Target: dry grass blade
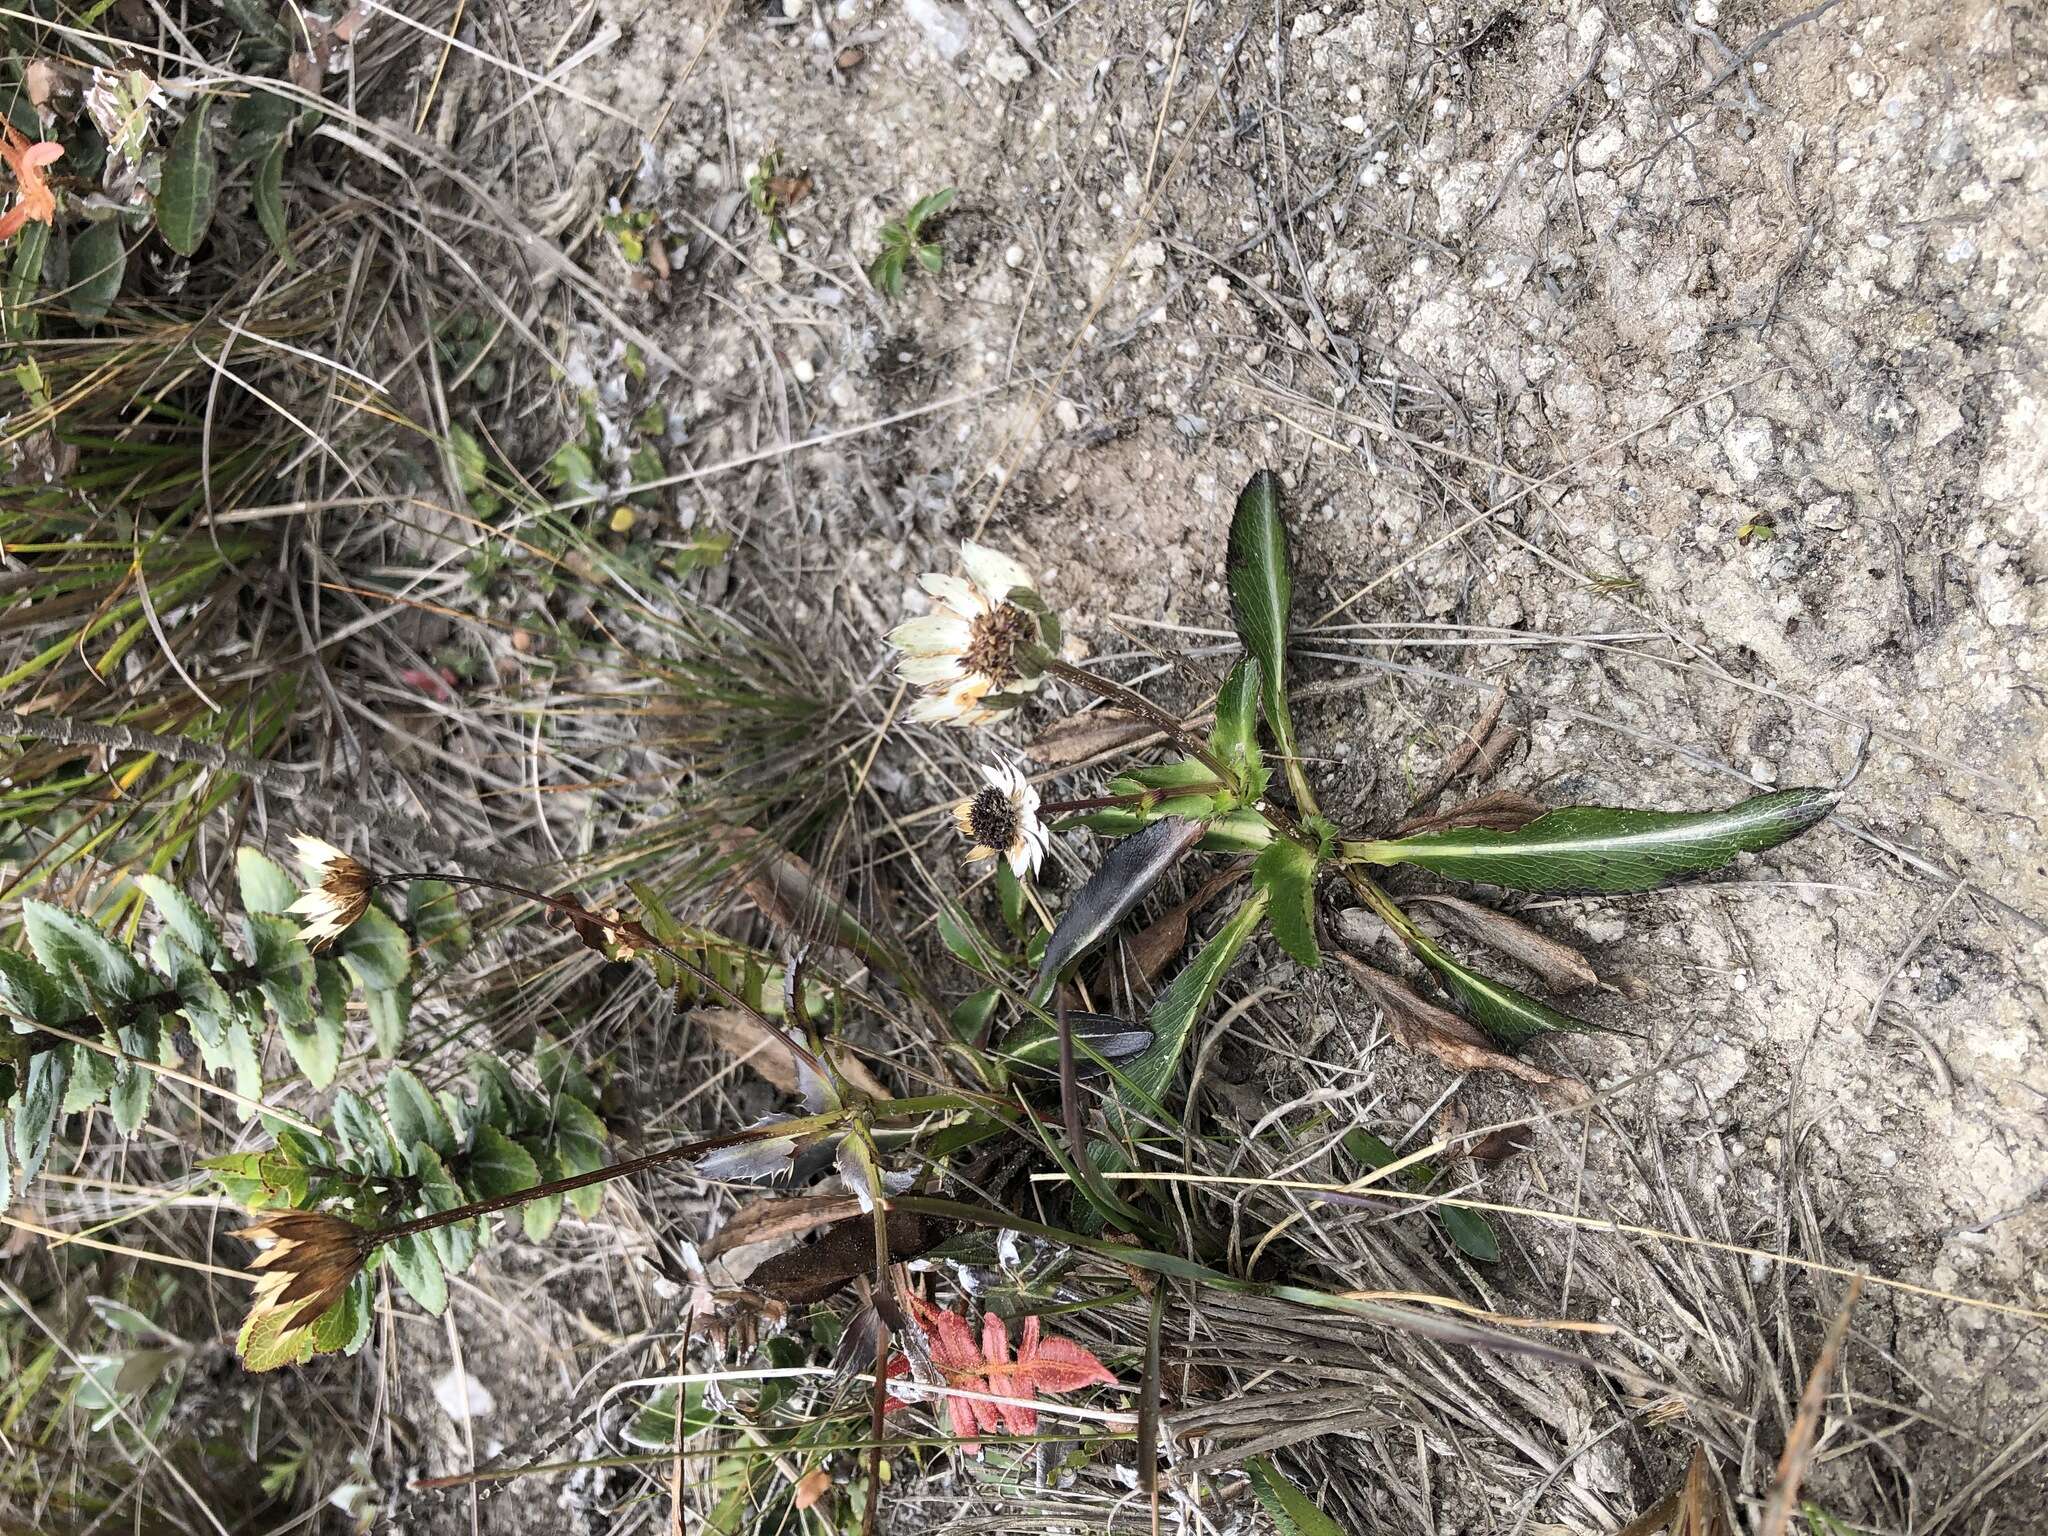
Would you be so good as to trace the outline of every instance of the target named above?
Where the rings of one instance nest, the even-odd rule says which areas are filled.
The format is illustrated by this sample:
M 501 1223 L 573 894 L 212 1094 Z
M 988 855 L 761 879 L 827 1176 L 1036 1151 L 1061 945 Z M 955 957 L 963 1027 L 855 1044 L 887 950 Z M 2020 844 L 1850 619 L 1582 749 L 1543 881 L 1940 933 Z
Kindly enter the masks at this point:
M 707 1007 L 693 1010 L 689 1017 L 719 1049 L 786 1094 L 801 1092 L 799 1073 L 789 1054 L 787 1042 L 759 1019 L 738 1009 Z M 844 1046 L 836 1043 L 827 1046 L 826 1055 L 832 1067 L 853 1087 L 875 1099 L 886 1099 L 892 1096 L 867 1067 Z
M 1864 1285 L 1862 1275 L 1852 1277 L 1843 1302 L 1830 1327 L 1801 1394 L 1799 1410 L 1780 1457 L 1769 1498 L 1758 1527 L 1758 1536 L 1784 1536 L 1796 1505 L 1799 1489 L 1814 1454 L 1814 1443 L 1837 1360 L 1848 1333 L 1851 1317 Z

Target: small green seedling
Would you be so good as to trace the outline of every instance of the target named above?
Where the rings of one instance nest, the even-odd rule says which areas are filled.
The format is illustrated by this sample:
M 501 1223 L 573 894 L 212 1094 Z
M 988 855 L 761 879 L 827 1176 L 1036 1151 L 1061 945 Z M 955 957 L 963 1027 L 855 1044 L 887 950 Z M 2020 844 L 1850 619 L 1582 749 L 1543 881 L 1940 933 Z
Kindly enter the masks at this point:
M 893 300 L 901 297 L 910 263 L 913 259 L 926 271 L 935 275 L 942 270 L 944 257 L 940 245 L 923 237 L 924 226 L 950 208 L 957 195 L 956 188 L 947 187 L 918 201 L 901 220 L 885 226 L 882 232 L 883 251 L 868 268 L 869 279 L 883 295 Z

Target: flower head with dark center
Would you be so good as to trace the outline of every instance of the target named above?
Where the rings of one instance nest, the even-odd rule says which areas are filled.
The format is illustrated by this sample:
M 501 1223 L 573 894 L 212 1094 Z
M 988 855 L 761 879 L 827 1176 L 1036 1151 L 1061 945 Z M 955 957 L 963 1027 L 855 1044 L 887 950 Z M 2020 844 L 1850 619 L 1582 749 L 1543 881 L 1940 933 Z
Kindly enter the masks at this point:
M 361 917 L 366 909 L 375 881 L 367 867 L 319 838 L 300 833 L 291 838 L 295 853 L 310 876 L 307 890 L 285 911 L 303 917 L 299 937 L 315 948 L 325 947 Z
M 1007 765 L 981 769 L 987 784 L 975 796 L 956 805 L 953 816 L 962 835 L 973 845 L 966 858 L 972 861 L 1004 856 L 1019 879 L 1035 874 L 1049 846 L 1049 835 L 1038 819 L 1039 796 L 1018 767 Z
M 924 575 L 920 583 L 936 602 L 932 612 L 898 626 L 887 638 L 903 655 L 896 668 L 899 678 L 924 690 L 907 714 L 914 720 L 967 726 L 991 723 L 1015 707 L 1018 695 L 1036 688 L 1042 677 L 1035 653 L 1043 634 L 1029 575 L 1013 558 L 969 540 L 961 547 L 968 578 L 936 573 Z
M 369 1256 L 371 1232 L 337 1217 L 316 1212 L 290 1210 L 267 1213 L 252 1226 L 233 1234 L 267 1246 L 248 1266 L 260 1273 L 249 1317 L 252 1325 L 274 1315 L 286 1329 L 309 1323 L 340 1301 Z

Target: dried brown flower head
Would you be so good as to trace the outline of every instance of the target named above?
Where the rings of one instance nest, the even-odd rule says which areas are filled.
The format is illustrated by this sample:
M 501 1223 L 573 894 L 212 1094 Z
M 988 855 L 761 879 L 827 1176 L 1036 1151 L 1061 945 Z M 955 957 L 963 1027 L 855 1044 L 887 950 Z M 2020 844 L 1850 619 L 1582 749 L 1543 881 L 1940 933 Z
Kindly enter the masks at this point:
M 296 855 L 310 874 L 310 886 L 286 911 L 303 917 L 299 936 L 315 948 L 324 947 L 359 919 L 367 908 L 375 880 L 366 866 L 322 840 L 303 833 L 291 838 Z
M 249 1315 L 251 1324 L 275 1314 L 284 1328 L 311 1321 L 339 1302 L 369 1256 L 372 1235 L 367 1229 L 333 1216 L 307 1211 L 280 1211 L 265 1214 L 253 1225 L 233 1233 L 253 1242 L 270 1244 L 250 1262 L 249 1269 L 261 1271 Z

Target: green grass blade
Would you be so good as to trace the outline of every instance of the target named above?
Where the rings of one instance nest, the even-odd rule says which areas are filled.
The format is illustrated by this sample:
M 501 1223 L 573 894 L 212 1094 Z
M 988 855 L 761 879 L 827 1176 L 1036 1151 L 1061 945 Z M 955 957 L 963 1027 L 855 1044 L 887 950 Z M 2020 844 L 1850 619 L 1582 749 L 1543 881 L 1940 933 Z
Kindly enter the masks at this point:
M 1440 875 L 1533 892 L 1589 891 L 1612 894 L 1644 890 L 1678 879 L 1721 870 L 1740 853 L 1765 851 L 1807 830 L 1826 817 L 1841 798 L 1836 790 L 1796 788 L 1756 796 L 1730 808 L 1705 812 L 1665 812 L 1590 806 L 1554 810 L 1514 832 L 1458 828 L 1401 839 L 1344 844 L 1344 856 L 1355 862 L 1415 865 Z
M 1291 566 L 1277 475 L 1262 469 L 1247 482 L 1236 505 L 1228 541 L 1228 579 L 1234 623 L 1248 654 L 1258 661 L 1264 708 L 1295 799 L 1305 811 L 1315 807 L 1295 751 L 1294 735 L 1286 697 L 1285 657 L 1292 602 Z
M 1479 1025 L 1498 1044 L 1510 1051 L 1541 1034 L 1560 1031 L 1589 1032 L 1598 1028 L 1526 994 L 1509 985 L 1469 969 L 1422 934 L 1410 935 L 1410 944 Z
M 1320 1509 L 1306 1493 L 1281 1474 L 1269 1459 L 1257 1456 L 1246 1463 L 1246 1470 L 1254 1493 L 1282 1536 L 1347 1536 L 1342 1527 Z

